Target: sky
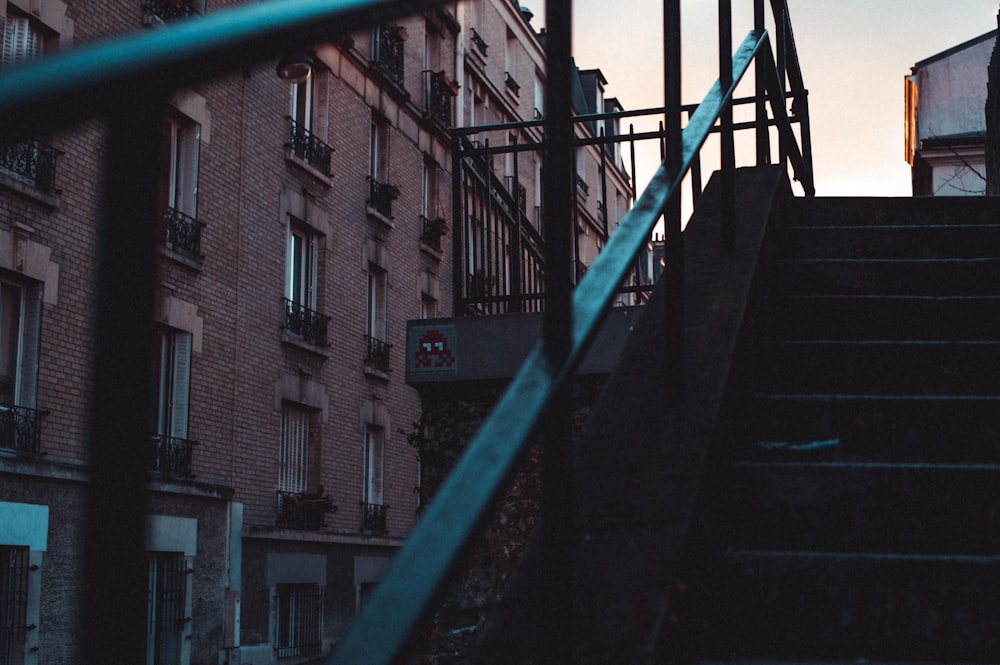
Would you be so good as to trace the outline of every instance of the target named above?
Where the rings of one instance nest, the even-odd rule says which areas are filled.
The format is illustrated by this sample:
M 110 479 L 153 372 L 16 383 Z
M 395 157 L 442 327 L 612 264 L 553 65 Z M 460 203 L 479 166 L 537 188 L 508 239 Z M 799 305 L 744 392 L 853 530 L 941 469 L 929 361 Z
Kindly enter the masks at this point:
M 998 0 L 787 0 L 805 83 L 809 92 L 816 188 L 819 196 L 910 196 L 910 171 L 903 150 L 903 81 L 913 64 L 997 28 Z M 575 0 L 574 5 L 574 56 L 581 69 L 599 68 L 608 80 L 606 96 L 617 97 L 626 109 L 662 106 L 662 0 Z M 717 2 L 713 0 L 682 0 L 683 103 L 699 102 L 717 76 Z M 738 44 L 752 27 L 752 0 L 733 0 L 734 44 Z M 642 189 L 651 175 L 659 154 L 653 145 L 641 152 L 637 181 Z M 520 0 L 535 12 L 534 27 L 544 26 L 544 8 L 541 0 Z M 737 163 L 752 163 L 751 147 L 738 146 Z M 705 151 L 705 172 L 713 168 L 710 145 Z M 752 88 L 746 87 L 736 95 L 750 95 Z

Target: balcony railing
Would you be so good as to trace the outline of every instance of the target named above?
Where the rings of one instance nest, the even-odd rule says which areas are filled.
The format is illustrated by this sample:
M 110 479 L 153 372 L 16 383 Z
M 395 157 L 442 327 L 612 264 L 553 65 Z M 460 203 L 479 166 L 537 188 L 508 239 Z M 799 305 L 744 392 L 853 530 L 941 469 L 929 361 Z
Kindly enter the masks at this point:
M 488 45 L 480 34 L 473 28 L 471 31 L 471 39 L 473 43 L 477 49 L 483 56 L 487 56 Z
M 328 346 L 328 326 L 331 316 L 321 314 L 301 304 L 285 298 L 283 299 L 285 310 L 285 329 L 290 333 L 315 346 L 324 347 Z
M 0 170 L 42 192 L 50 193 L 55 191 L 56 161 L 62 152 L 37 140 L 29 140 L 0 146 Z
M 361 505 L 361 532 L 373 535 L 384 535 L 387 531 L 387 514 L 388 506 L 383 504 L 363 502 L 362 500 Z
M 369 175 L 369 194 L 368 205 L 379 214 L 387 219 L 392 219 L 392 202 L 399 197 L 399 190 L 396 186 L 389 184 L 380 182 Z
M 35 456 L 39 454 L 40 431 L 41 417 L 50 412 L 21 406 L 0 405 L 0 450 L 12 451 L 23 456 Z
M 144 11 L 166 22 L 198 15 L 199 13 L 192 4 L 186 0 L 148 0 L 143 7 Z
M 425 88 L 427 96 L 425 112 L 427 116 L 441 127 L 446 129 L 452 127 L 452 99 L 456 94 L 456 85 L 450 81 L 444 71 L 433 72 L 428 70 L 424 72 L 425 78 Z
M 160 219 L 160 236 L 166 247 L 191 259 L 198 261 L 202 258 L 200 250 L 201 232 L 205 225 L 194 218 L 173 208 L 166 208 Z
M 442 249 L 441 242 L 442 237 L 447 234 L 447 226 L 444 219 L 438 218 L 431 220 L 421 215 L 422 231 L 421 240 L 424 244 L 433 249 L 439 251 Z
M 289 144 L 292 154 L 305 162 L 326 176 L 332 176 L 331 163 L 333 148 L 314 135 L 308 130 L 300 125 L 293 119 L 289 117 L 290 128 L 289 139 Z
M 376 34 L 374 56 L 374 62 L 377 67 L 396 84 L 400 86 L 404 86 L 404 44 L 406 36 L 405 27 L 393 25 L 379 25 Z
M 149 470 L 160 475 L 164 480 L 188 480 L 194 477 L 192 469 L 193 446 L 198 445 L 196 441 L 165 435 L 152 435 L 151 440 L 151 460 Z
M 276 526 L 295 529 L 315 531 L 321 529 L 325 523 L 325 514 L 337 512 L 337 507 L 328 496 L 323 495 L 321 491 L 317 492 L 295 493 L 278 490 L 277 495 L 277 513 Z
M 392 345 L 382 340 L 370 336 L 366 336 L 366 344 L 367 348 L 366 359 L 366 365 L 372 369 L 382 373 L 390 373 L 390 353 Z
M 510 72 L 505 72 L 505 84 L 506 88 L 510 90 L 514 95 L 519 95 L 520 86 L 512 76 Z

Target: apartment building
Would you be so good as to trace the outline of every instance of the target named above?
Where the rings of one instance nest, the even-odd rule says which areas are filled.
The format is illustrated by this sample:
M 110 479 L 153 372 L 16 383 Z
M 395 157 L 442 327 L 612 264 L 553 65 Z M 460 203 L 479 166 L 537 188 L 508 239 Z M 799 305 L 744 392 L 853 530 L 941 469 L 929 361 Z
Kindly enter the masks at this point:
M 148 458 L 149 499 L 145 539 L 148 556 L 147 664 L 297 662 L 331 650 L 411 528 L 420 510 L 419 460 L 407 437 L 420 417 L 420 398 L 403 380 L 407 321 L 491 310 L 455 299 L 512 294 L 514 245 L 488 267 L 483 254 L 502 246 L 486 236 L 488 217 L 455 219 L 455 176 L 451 129 L 457 125 L 534 118 L 543 113 L 544 62 L 530 19 L 510 0 L 443 3 L 439 9 L 303 48 L 277 62 L 257 63 L 197 86 L 173 91 L 159 121 L 157 219 L 135 220 L 156 228 L 157 291 L 152 322 L 151 385 L 135 388 L 149 394 L 149 436 L 135 442 Z M 29 665 L 75 661 L 82 636 L 77 608 L 83 587 L 89 415 L 94 383 L 95 304 L 98 261 L 103 248 L 98 239 L 108 129 L 96 118 L 70 130 L 0 147 L 0 665 Z M 0 0 L 4 67 L 134 31 L 164 29 L 242 4 L 234 0 Z M 631 188 L 619 158 L 598 145 L 582 146 L 577 179 L 582 238 L 578 256 L 583 270 L 631 199 Z M 540 162 L 535 151 L 495 157 L 493 174 L 517 209 L 516 222 L 540 249 Z M 589 111 L 605 109 L 600 72 L 581 74 Z M 539 140 L 540 129 L 529 126 L 509 141 Z M 460 227 L 480 224 L 478 237 Z M 597 122 L 578 131 L 595 136 Z

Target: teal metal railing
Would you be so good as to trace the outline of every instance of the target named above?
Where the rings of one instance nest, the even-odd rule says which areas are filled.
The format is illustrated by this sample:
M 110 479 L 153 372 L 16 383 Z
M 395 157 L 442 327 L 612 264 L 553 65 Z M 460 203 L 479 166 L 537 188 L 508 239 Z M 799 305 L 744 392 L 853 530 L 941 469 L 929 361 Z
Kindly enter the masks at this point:
M 145 457 L 135 445 L 148 425 L 143 398 L 130 387 L 148 384 L 149 329 L 155 278 L 150 262 L 156 228 L 135 223 L 136 219 L 154 219 L 155 171 L 141 156 L 156 146 L 135 137 L 156 136 L 153 111 L 170 91 L 311 44 L 439 4 L 438 0 L 271 0 L 128 36 L 5 70 L 0 78 L 0 143 L 26 139 L 97 116 L 111 121 L 101 246 L 129 246 L 134 252 L 106 251 L 101 258 L 90 463 L 91 484 L 86 583 L 81 632 L 89 635 L 81 654 L 86 663 L 134 663 L 143 659 L 145 561 L 142 550 Z M 681 131 L 679 0 L 664 1 L 666 159 L 575 290 L 570 291 L 568 250 L 572 146 L 569 83 L 571 1 L 548 0 L 545 184 L 547 287 L 545 336 L 522 367 L 415 528 L 334 655 L 333 664 L 392 664 L 480 520 L 485 516 L 533 430 L 546 420 L 545 522 L 551 530 L 570 504 L 565 484 L 568 449 L 568 410 L 563 387 L 583 356 L 620 283 L 660 217 L 665 216 L 669 256 L 668 287 L 678 290 L 682 248 L 679 219 L 680 186 L 717 123 L 727 145 L 736 127 L 729 116 L 735 88 L 756 60 L 758 164 L 769 160 L 769 127 L 778 127 L 780 161 L 789 163 L 807 195 L 813 193 L 806 100 L 785 0 L 770 0 L 778 34 L 779 56 L 775 59 L 764 23 L 764 0 L 755 0 L 755 27 L 732 54 L 720 38 L 720 76 Z M 546 571 L 558 570 L 565 551 L 565 533 L 547 537 Z M 729 28 L 730 0 L 719 0 L 721 31 Z M 667 297 L 675 309 L 667 313 L 671 326 L 683 326 L 678 300 Z M 563 578 L 553 574 L 545 592 L 556 594 Z M 723 148 L 725 171 L 734 167 L 729 149 Z M 676 343 L 667 348 L 675 359 L 684 349 Z M 787 114 L 786 98 L 793 99 L 793 118 Z M 679 370 L 664 379 L 680 384 Z M 561 652 L 557 645 L 550 651 L 557 663 Z M 136 104 L 123 104 L 123 90 Z

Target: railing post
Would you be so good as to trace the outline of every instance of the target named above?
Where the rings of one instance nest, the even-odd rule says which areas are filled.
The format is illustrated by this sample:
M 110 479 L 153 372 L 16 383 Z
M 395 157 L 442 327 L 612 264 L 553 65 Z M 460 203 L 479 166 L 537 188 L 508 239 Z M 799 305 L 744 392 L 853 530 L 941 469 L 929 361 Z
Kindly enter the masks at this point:
M 99 231 L 100 265 L 98 272 L 94 391 L 91 405 L 89 487 L 86 522 L 85 581 L 81 612 L 82 662 L 88 665 L 125 665 L 145 661 L 147 563 L 144 551 L 148 456 L 149 401 L 143 395 L 151 380 L 152 319 L 155 270 L 153 258 L 156 210 L 155 192 L 159 121 L 165 103 L 156 90 L 139 90 L 122 111 L 109 118 L 109 137 L 103 197 L 103 220 Z
M 761 166 L 770 163 L 770 144 L 768 124 L 767 101 L 767 63 L 761 55 L 755 58 L 755 91 L 756 151 L 757 165 Z M 765 29 L 765 15 L 764 0 L 754 0 L 754 30 L 761 35 Z
M 545 357 L 551 371 L 556 371 L 572 347 L 571 249 L 575 234 L 572 227 L 574 191 L 572 101 L 572 0 L 546 0 L 546 47 L 547 83 L 545 93 L 543 198 L 546 262 L 545 276 L 546 298 L 543 326 Z M 572 534 L 572 431 L 571 394 L 568 380 L 552 398 L 549 414 L 545 421 L 542 478 L 543 489 L 542 536 L 544 595 L 540 603 L 544 634 L 548 643 L 544 660 L 555 665 L 571 662 L 568 626 L 572 607 L 571 568 Z
M 683 298 L 684 289 L 683 240 L 681 229 L 681 190 L 679 186 L 664 208 L 664 273 L 666 297 L 664 314 L 665 320 L 665 381 L 669 410 L 684 397 Z M 665 163 L 668 174 L 673 177 L 680 172 L 682 160 L 681 97 L 681 13 L 680 0 L 663 0 L 664 75 L 665 113 L 664 123 L 665 139 Z
M 735 208 L 735 154 L 733 120 L 733 106 L 731 100 L 724 104 L 720 117 L 721 186 L 720 190 L 722 225 L 721 247 L 723 256 L 731 256 L 735 246 L 734 228 Z M 719 20 L 719 77 L 722 94 L 726 94 L 733 85 L 732 32 L 732 13 L 731 0 L 718 0 Z

